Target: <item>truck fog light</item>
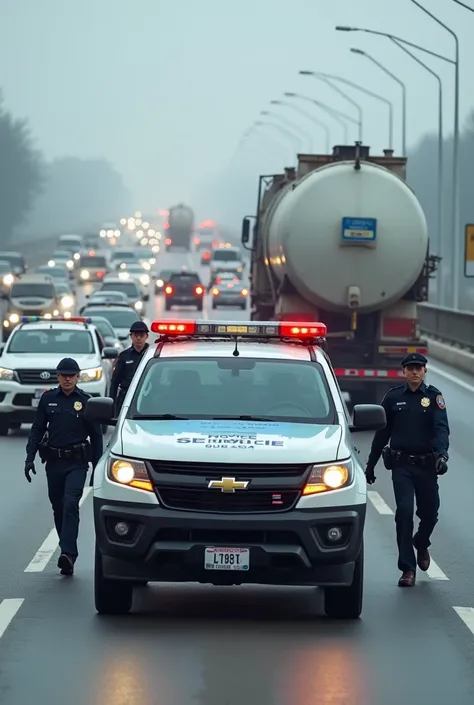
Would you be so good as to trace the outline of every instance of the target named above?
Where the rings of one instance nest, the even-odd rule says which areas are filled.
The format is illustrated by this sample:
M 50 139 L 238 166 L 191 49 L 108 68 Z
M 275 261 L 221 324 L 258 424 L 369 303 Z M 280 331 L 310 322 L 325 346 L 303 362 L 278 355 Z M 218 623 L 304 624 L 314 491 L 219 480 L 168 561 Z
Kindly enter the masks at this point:
M 327 532 L 327 536 L 330 542 L 336 542 L 338 541 L 342 538 L 343 534 L 342 530 L 338 527 L 331 527 Z
M 124 522 L 119 522 L 114 527 L 116 534 L 122 537 L 127 535 L 128 534 L 130 529 L 128 524 Z

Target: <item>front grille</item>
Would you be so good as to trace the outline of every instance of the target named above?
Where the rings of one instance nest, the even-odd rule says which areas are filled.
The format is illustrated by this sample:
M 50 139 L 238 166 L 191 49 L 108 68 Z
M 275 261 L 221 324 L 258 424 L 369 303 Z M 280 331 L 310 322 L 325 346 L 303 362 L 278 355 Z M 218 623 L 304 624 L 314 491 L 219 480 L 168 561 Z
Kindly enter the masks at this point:
M 225 477 L 238 477 L 242 479 L 262 477 L 302 477 L 309 468 L 309 464 L 264 464 L 244 463 L 240 464 L 220 463 L 184 462 L 157 460 L 149 461 L 154 472 L 162 474 L 193 475 L 204 476 L 210 479 Z
M 16 371 L 21 384 L 35 385 L 42 386 L 50 384 L 55 384 L 57 375 L 56 370 L 41 368 L 36 369 L 22 369 Z M 40 375 L 44 372 L 48 372 L 50 376 L 46 379 L 42 379 Z
M 210 545 L 222 545 L 226 546 L 239 545 L 301 545 L 301 541 L 298 534 L 292 531 L 274 530 L 250 530 L 245 528 L 232 530 L 226 529 L 195 529 L 173 528 L 168 527 L 159 529 L 156 535 L 156 540 L 166 542 L 183 542 L 200 543 Z
M 266 489 L 258 490 L 245 490 L 227 494 L 221 492 L 217 490 L 184 488 L 180 487 L 157 488 L 158 498 L 164 507 L 171 509 L 205 512 L 231 513 L 276 512 L 287 511 L 295 505 L 299 497 L 300 491 L 296 490 L 275 491 Z
M 31 406 L 32 404 L 33 394 L 21 393 L 20 394 L 16 394 L 13 400 L 13 405 L 16 406 Z

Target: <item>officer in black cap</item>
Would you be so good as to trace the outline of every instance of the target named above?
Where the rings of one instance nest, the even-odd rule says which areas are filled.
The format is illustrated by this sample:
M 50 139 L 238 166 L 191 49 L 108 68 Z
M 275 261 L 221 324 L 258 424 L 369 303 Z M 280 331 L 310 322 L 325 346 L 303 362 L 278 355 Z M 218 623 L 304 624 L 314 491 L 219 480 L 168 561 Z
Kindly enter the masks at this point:
M 145 352 L 149 346 L 147 342 L 149 331 L 148 327 L 144 321 L 135 321 L 130 328 L 130 337 L 132 342 L 132 346 L 123 351 L 119 356 L 116 363 L 112 377 L 110 389 L 110 397 L 115 400 L 115 412 L 118 417 L 125 397 L 136 370 Z
M 103 452 L 103 438 L 100 426 L 86 421 L 83 412 L 90 396 L 77 387 L 80 371 L 77 361 L 71 358 L 64 358 L 59 363 L 56 369 L 59 386 L 43 393 L 40 399 L 34 421 L 31 428 L 26 448 L 25 477 L 31 483 L 30 473 L 36 474 L 34 460 L 37 451 L 45 464 L 49 498 L 52 506 L 55 524 L 59 539 L 61 554 L 58 561 L 58 567 L 63 575 L 72 575 L 78 554 L 77 541 L 79 526 L 79 502 L 83 493 L 89 462 L 95 467 Z
M 448 468 L 449 427 L 444 397 L 439 389 L 425 383 L 427 358 L 419 353 L 410 353 L 401 362 L 406 383 L 391 389 L 381 402 L 386 412 L 387 426 L 375 434 L 366 468 L 366 477 L 369 484 L 375 483 L 374 469 L 381 455 L 386 468 L 391 470 L 396 504 L 395 520 L 399 555 L 398 566 L 403 573 L 398 583 L 401 588 L 415 586 L 417 565 L 422 571 L 428 570 L 430 563 L 429 545 L 431 535 L 438 520 L 439 500 L 438 476 L 446 473 Z M 414 519 L 414 500 L 415 496 L 419 521 L 418 529 L 413 537 Z

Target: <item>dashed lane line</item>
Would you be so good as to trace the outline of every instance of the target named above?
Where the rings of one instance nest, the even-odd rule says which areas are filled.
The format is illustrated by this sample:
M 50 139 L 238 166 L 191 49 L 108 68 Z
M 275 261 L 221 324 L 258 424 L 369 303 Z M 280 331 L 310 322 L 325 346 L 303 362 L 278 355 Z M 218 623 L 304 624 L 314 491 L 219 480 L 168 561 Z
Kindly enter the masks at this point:
M 379 514 L 384 515 L 394 515 L 394 513 L 387 503 L 383 499 L 379 493 L 375 491 L 368 491 L 368 497 L 370 501 Z M 430 567 L 426 572 L 429 578 L 433 580 L 439 580 L 448 581 L 449 578 L 433 559 L 431 556 Z
M 450 374 L 439 368 L 430 364 L 429 365 L 429 370 L 432 370 L 434 374 L 438 375 L 459 386 L 463 388 L 472 393 L 474 393 L 474 386 L 460 379 L 454 375 Z
M 48 535 L 38 550 L 33 558 L 24 571 L 27 573 L 35 573 L 43 571 L 56 550 L 58 546 L 58 538 L 55 527 L 53 528 Z M 93 487 L 85 487 L 79 505 L 80 507 L 87 498 Z
M 2 637 L 15 616 L 24 602 L 24 598 L 12 598 L 8 599 L 5 599 L 0 602 L 0 638 Z
M 471 632 L 474 635 L 474 608 L 470 607 L 454 606 L 453 608 L 460 618 Z

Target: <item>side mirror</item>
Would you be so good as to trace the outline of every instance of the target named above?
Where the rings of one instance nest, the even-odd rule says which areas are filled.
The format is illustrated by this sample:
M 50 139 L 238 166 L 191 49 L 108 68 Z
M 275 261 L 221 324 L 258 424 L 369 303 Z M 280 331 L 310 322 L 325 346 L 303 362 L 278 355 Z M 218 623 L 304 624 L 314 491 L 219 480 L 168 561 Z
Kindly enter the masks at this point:
M 385 428 L 387 423 L 385 410 L 381 405 L 371 404 L 360 404 L 353 407 L 353 419 L 349 429 L 353 432 L 376 431 Z
M 0 294 L 0 299 L 4 300 L 8 300 L 9 296 L 9 294 L 7 292 L 3 291 Z
M 115 426 L 117 422 L 117 418 L 114 418 L 115 408 L 115 404 L 113 399 L 108 397 L 95 397 L 88 400 L 86 405 L 84 414 L 87 421 L 94 423 Z
M 102 351 L 102 358 L 110 360 L 118 358 L 119 352 L 115 347 L 104 347 Z
M 250 240 L 250 227 L 251 225 L 250 216 L 246 216 L 243 220 L 242 222 L 241 239 L 242 244 L 247 244 Z
M 84 295 L 86 296 L 83 298 L 88 299 L 90 298 L 90 295 Z
M 147 294 L 143 296 L 143 300 L 146 302 L 148 302 L 150 298 L 149 294 Z
M 0 356 L 2 356 L 5 345 L 6 344 L 0 344 Z

